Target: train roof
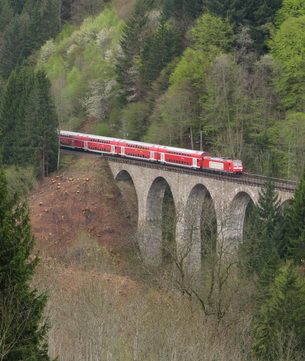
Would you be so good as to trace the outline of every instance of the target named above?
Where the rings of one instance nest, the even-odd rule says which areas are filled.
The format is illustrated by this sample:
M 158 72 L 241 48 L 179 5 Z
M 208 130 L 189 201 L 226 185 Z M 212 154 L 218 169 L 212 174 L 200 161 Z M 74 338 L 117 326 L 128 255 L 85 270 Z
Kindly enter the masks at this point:
M 94 135 L 85 133 L 82 133 L 70 131 L 60 130 L 60 134 L 63 135 L 83 136 L 86 136 L 91 138 L 104 139 L 111 141 L 115 141 L 120 139 L 110 137 Z
M 150 146 L 151 147 L 157 147 L 165 150 L 174 152 L 178 153 L 183 152 L 189 154 L 193 154 L 202 155 L 207 153 L 203 151 L 192 150 L 183 148 L 181 148 L 168 146 L 155 144 L 147 143 L 136 141 L 126 139 L 122 139 L 109 137 L 94 135 L 91 134 L 74 132 L 70 131 L 60 130 L 60 134 L 64 135 L 85 136 L 92 138 L 103 139 L 105 139 L 111 141 L 127 142 L 127 143 L 144 147 Z
M 206 156 L 205 158 L 209 160 L 216 161 L 228 161 L 241 162 L 241 160 L 235 159 L 228 157 L 220 157 Z

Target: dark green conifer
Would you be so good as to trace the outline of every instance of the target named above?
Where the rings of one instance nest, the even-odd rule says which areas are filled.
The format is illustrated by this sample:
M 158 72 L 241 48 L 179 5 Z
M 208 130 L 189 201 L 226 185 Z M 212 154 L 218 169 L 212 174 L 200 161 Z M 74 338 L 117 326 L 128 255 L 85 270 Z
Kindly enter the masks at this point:
M 290 205 L 288 206 L 287 210 L 287 214 L 285 228 L 286 252 L 287 258 L 292 258 L 296 263 L 301 263 L 305 261 L 305 168 L 303 174 L 301 178 L 298 186 L 295 192 L 294 198 Z
M 156 32 L 146 39 L 140 53 L 140 72 L 146 85 L 148 85 L 159 76 L 161 71 L 173 58 L 181 53 L 182 49 L 182 33 L 173 28 L 169 23 L 162 21 Z
M 236 31 L 242 26 L 246 26 L 250 28 L 252 38 L 254 39 L 256 48 L 259 52 L 266 52 L 267 50 L 265 42 L 269 35 L 267 28 L 264 24 L 269 24 L 273 23 L 276 12 L 279 10 L 282 4 L 282 0 L 223 0 L 225 1 L 217 0 L 203 0 L 203 5 L 204 9 L 224 18 L 228 18 L 233 25 Z
M 23 133 L 25 141 L 24 144 L 25 150 L 28 154 L 28 157 L 37 168 L 39 177 L 43 177 L 48 175 L 50 171 L 55 170 L 57 163 L 58 139 L 57 131 L 58 125 L 58 120 L 54 105 L 50 91 L 50 82 L 43 71 L 38 71 L 35 77 L 34 86 L 28 100 L 28 104 L 26 109 L 25 122 L 27 126 Z M 25 139 L 29 139 L 28 143 Z
M 29 56 L 31 51 L 30 46 L 29 28 L 30 24 L 30 19 L 27 13 L 20 15 L 16 15 L 10 22 L 5 29 L 3 36 L 3 44 L 0 50 L 0 76 L 6 79 L 8 78 L 12 70 L 17 66 L 22 64 L 27 56 Z
M 284 356 L 280 353 L 287 352 L 287 356 L 294 351 L 291 347 L 294 343 L 294 349 L 301 353 L 305 351 L 305 285 L 304 278 L 299 275 L 292 263 L 287 263 L 280 268 L 277 272 L 274 280 L 270 288 L 269 293 L 265 300 L 262 304 L 259 311 L 255 326 L 252 349 L 254 356 L 261 360 L 277 360 Z M 294 338 L 292 343 L 292 337 Z
M 46 324 L 43 318 L 43 312 L 46 302 L 46 296 L 43 294 L 39 294 L 35 288 L 31 288 L 30 284 L 38 261 L 36 257 L 31 257 L 34 240 L 32 235 L 27 207 L 19 201 L 17 197 L 9 198 L 7 187 L 2 165 L 1 163 L 0 168 L 0 320 L 1 324 L 0 331 L 0 355 L 2 360 L 9 361 L 23 360 L 40 361 L 45 361 L 49 360 L 47 353 L 47 346 L 45 341 L 46 329 Z
M 25 125 L 25 114 L 29 96 L 33 88 L 34 80 L 34 72 L 27 68 L 21 68 L 12 72 L 12 73 L 3 92 L 0 111 L 0 133 L 2 134 L 3 158 L 5 164 L 17 164 L 21 165 L 27 163 L 27 155 L 22 153 L 22 142 L 24 141 L 23 130 L 30 125 Z
M 248 256 L 248 266 L 251 272 L 256 272 L 259 276 L 263 271 L 265 272 L 271 256 L 274 252 L 278 254 L 281 246 L 283 229 L 282 230 L 283 222 L 283 215 L 278 193 L 277 193 L 271 180 L 268 180 L 260 192 L 258 203 L 254 207 L 251 219 L 252 224 L 250 233 L 246 245 Z

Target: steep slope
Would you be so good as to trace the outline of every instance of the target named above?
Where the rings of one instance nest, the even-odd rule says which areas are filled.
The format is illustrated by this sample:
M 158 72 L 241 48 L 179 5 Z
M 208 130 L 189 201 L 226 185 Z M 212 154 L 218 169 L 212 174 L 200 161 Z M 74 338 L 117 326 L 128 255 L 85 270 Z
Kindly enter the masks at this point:
M 134 232 L 135 218 L 123 207 L 117 207 L 124 201 L 112 178 L 111 174 L 106 162 L 98 157 L 82 156 L 77 155 L 73 156 L 64 156 L 63 162 L 67 164 L 65 169 L 54 174 L 52 178 L 46 178 L 31 196 L 29 201 L 33 231 L 37 240 L 37 247 L 45 256 L 67 257 L 67 254 L 81 248 L 92 241 L 111 250 L 123 246 L 131 245 L 131 237 Z

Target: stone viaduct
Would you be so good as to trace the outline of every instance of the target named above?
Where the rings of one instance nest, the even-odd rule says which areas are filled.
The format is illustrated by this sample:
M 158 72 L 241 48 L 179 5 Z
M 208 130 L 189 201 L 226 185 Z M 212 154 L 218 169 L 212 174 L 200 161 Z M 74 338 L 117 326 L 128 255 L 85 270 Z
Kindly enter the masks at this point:
M 138 214 L 138 227 L 140 250 L 145 263 L 152 266 L 159 266 L 162 261 L 162 207 L 165 190 L 168 186 L 171 191 L 176 212 L 176 248 L 177 256 L 184 259 L 188 269 L 192 272 L 198 271 L 201 266 L 201 254 L 202 240 L 201 219 L 204 205 L 208 199 L 212 203 L 217 226 L 217 248 L 221 247 L 224 252 L 232 253 L 243 236 L 243 230 L 246 211 L 249 202 L 257 202 L 259 195 L 260 186 L 247 183 L 233 177 L 229 180 L 224 180 L 220 177 L 215 178 L 203 173 L 197 174 L 193 172 L 178 172 L 174 169 L 163 167 L 144 166 L 135 162 L 121 162 L 109 159 L 109 165 L 115 180 L 122 181 L 127 180 L 132 181 L 137 196 Z M 293 197 L 292 190 L 278 190 L 282 203 Z M 208 208 L 207 212 L 212 212 Z

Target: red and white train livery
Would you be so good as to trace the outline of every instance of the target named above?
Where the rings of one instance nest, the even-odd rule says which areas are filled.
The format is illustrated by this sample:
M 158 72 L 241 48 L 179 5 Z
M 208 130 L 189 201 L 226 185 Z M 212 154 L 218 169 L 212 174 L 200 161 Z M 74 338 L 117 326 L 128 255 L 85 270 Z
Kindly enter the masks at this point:
M 59 136 L 60 146 L 64 148 L 68 148 L 72 149 L 124 157 L 129 158 L 145 160 L 151 162 L 157 162 L 165 164 L 170 164 L 188 168 L 197 169 L 210 170 L 235 174 L 241 174 L 243 171 L 243 166 L 241 161 L 227 158 L 212 157 L 206 152 L 166 146 L 115 138 L 80 133 L 61 130 Z

